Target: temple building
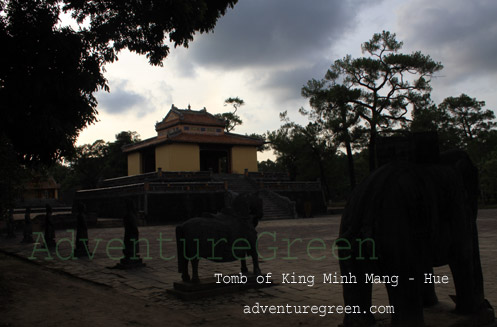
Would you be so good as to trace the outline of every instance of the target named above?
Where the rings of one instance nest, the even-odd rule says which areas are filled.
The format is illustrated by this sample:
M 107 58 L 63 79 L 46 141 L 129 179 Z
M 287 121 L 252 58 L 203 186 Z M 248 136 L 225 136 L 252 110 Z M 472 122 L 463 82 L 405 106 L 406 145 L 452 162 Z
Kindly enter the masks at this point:
M 287 172 L 258 172 L 257 159 L 257 149 L 264 144 L 264 140 L 225 131 L 226 122 L 207 112 L 205 108 L 201 110 L 179 109 L 173 106 L 162 121 L 156 123 L 155 128 L 158 135 L 140 142 L 124 146 L 122 150 L 126 154 L 128 163 L 128 175 L 104 180 L 96 188 L 76 191 L 75 201 L 84 203 L 88 211 L 98 218 L 115 218 L 120 219 L 126 214 L 124 200 L 128 199 L 133 201 L 144 223 L 156 223 L 180 221 L 190 218 L 218 212 L 226 206 L 227 191 L 238 193 L 256 192 L 263 201 L 264 219 L 285 219 L 294 218 L 298 215 L 308 217 L 326 210 L 320 181 L 291 181 Z
M 156 136 L 140 142 L 123 147 L 123 152 L 127 153 L 128 167 L 128 176 L 137 175 L 157 171 L 210 171 L 214 173 L 225 173 L 242 174 L 246 172 L 257 172 L 257 147 L 265 144 L 263 140 L 225 131 L 225 121 L 207 112 L 205 108 L 201 110 L 179 109 L 173 105 L 163 120 L 155 124 Z

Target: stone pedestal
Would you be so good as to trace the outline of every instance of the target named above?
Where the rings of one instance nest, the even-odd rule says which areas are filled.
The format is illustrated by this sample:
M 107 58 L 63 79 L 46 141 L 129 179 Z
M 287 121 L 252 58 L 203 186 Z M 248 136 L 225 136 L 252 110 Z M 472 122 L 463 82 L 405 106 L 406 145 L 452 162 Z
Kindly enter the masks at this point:
M 264 278 L 264 283 L 259 283 L 256 281 L 257 275 L 247 275 L 247 283 L 217 283 L 217 278 L 210 278 L 200 279 L 199 282 L 173 282 L 173 289 L 168 289 L 166 293 L 172 294 L 183 300 L 191 300 L 208 297 L 239 292 L 249 289 L 255 289 L 269 287 L 277 285 L 278 284 L 273 281 L 266 283 Z M 232 276 L 240 276 L 236 274 Z

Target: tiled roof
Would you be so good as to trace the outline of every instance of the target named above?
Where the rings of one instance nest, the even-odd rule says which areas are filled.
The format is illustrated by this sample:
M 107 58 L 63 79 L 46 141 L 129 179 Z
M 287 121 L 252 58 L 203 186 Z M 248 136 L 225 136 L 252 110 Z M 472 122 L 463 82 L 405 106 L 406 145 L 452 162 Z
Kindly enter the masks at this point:
M 216 126 L 224 128 L 226 122 L 222 119 L 217 118 L 213 115 L 207 112 L 205 108 L 201 110 L 179 109 L 173 106 L 172 108 L 164 118 L 162 121 L 156 124 L 156 130 L 158 131 L 179 124 L 188 124 L 197 125 L 212 126 Z
M 208 144 L 242 145 L 253 146 L 259 146 L 264 144 L 264 140 L 255 138 L 233 133 L 227 133 L 219 135 L 205 134 L 193 134 L 180 132 L 176 134 L 165 137 L 154 137 L 134 144 L 128 145 L 123 147 L 123 152 L 133 152 L 147 147 L 170 143 L 185 143 Z

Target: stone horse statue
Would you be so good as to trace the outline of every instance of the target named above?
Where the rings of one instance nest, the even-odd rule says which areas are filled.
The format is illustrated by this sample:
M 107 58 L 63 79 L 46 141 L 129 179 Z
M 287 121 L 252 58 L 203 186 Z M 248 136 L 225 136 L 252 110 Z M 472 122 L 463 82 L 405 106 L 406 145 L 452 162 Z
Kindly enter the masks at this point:
M 190 281 L 190 276 L 188 272 L 188 261 L 192 266 L 192 282 L 198 282 L 198 264 L 200 257 L 217 262 L 229 262 L 237 260 L 241 260 L 241 272 L 245 274 L 248 270 L 246 264 L 246 256 L 251 255 L 253 262 L 254 274 L 260 274 L 256 244 L 257 238 L 256 226 L 263 215 L 263 209 L 262 200 L 257 193 L 243 193 L 238 195 L 234 195 L 231 204 L 218 213 L 207 217 L 198 217 L 189 219 L 182 224 L 176 227 L 178 270 L 182 275 L 182 281 Z
M 480 259 L 476 221 L 477 216 L 478 172 L 466 153 L 457 150 L 440 154 L 438 162 L 426 164 L 398 161 L 382 166 L 356 187 L 345 209 L 341 222 L 339 240 L 348 240 L 350 246 L 339 247 L 341 275 L 355 275 L 357 283 L 343 283 L 344 305 L 359 306 L 361 314 L 345 314 L 343 326 L 374 326 L 375 320 L 370 311 L 373 282 L 366 280 L 366 275 L 387 276 L 398 276 L 398 285 L 385 283 L 390 304 L 396 308 L 391 320 L 394 325 L 407 326 L 424 326 L 423 307 L 435 304 L 438 300 L 432 283 L 425 283 L 426 276 L 433 272 L 433 267 L 449 264 L 456 292 L 456 312 L 470 315 L 470 321 L 463 325 L 480 326 L 494 322 L 494 311 L 484 296 L 482 271 Z

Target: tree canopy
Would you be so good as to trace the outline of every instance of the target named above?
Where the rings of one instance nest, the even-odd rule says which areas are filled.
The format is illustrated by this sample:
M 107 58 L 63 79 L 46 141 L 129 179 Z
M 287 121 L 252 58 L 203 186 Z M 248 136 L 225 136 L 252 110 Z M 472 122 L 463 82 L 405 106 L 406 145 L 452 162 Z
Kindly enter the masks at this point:
M 322 81 L 322 87 L 331 89 L 337 85 L 341 87 L 340 92 L 335 92 L 335 97 L 332 101 L 341 102 L 360 117 L 360 122 L 367 124 L 369 135 L 369 165 L 372 172 L 376 167 L 376 139 L 379 130 L 390 130 L 402 122 L 407 121 L 407 114 L 409 110 L 409 105 L 415 105 L 431 91 L 430 80 L 434 73 L 442 69 L 441 63 L 433 61 L 428 55 L 424 55 L 419 51 L 408 54 L 399 53 L 404 43 L 396 40 L 396 35 L 386 31 L 372 35 L 372 39 L 362 44 L 362 53 L 367 53 L 368 57 L 353 58 L 349 55 L 334 62 Z
M 297 178 L 306 180 L 320 178 L 325 195 L 328 197 L 329 193 L 329 185 L 326 171 L 326 167 L 336 153 L 336 149 L 326 136 L 326 132 L 319 123 L 308 123 L 305 127 L 289 121 L 286 111 L 280 114 L 281 120 L 285 122 L 278 130 L 267 133 L 267 138 L 271 147 L 277 156 L 277 165 L 286 169 L 289 173 L 292 180 L 298 179 Z M 313 174 L 316 170 L 316 175 Z
M 169 41 L 175 46 L 187 46 L 197 32 L 203 33 L 213 30 L 218 19 L 225 14 L 227 9 L 233 7 L 238 0 L 218 0 L 214 1 L 202 0 L 187 0 L 175 1 L 153 0 L 127 0 L 123 1 L 105 0 L 58 0 L 64 5 L 63 9 L 70 12 L 80 25 L 89 19 L 89 27 L 82 27 L 83 33 L 90 43 L 94 45 L 105 61 L 111 61 L 115 60 L 119 51 L 125 49 L 141 54 L 145 54 L 152 65 L 161 65 L 164 58 L 169 54 L 170 47 L 165 41 Z
M 245 104 L 244 100 L 238 97 L 229 97 L 231 98 L 227 98 L 224 102 L 224 105 L 232 105 L 235 111 L 231 112 L 227 112 L 214 115 L 220 119 L 224 119 L 226 123 L 225 128 L 226 132 L 229 132 L 233 130 L 237 125 L 241 125 L 243 122 L 240 117 L 240 116 L 236 114 L 237 110 L 243 105 Z
M 301 107 L 300 114 L 306 115 L 323 129 L 328 132 L 328 136 L 334 143 L 337 148 L 344 144 L 348 161 L 348 170 L 351 189 L 355 187 L 356 181 L 352 148 L 352 143 L 362 134 L 363 129 L 357 124 L 360 116 L 358 112 L 353 110 L 353 108 L 349 101 L 357 96 L 343 85 L 329 85 L 326 80 L 320 80 L 311 79 L 302 89 L 301 93 L 304 97 L 309 98 L 309 103 L 311 107 L 310 112 Z
M 80 34 L 69 28 L 56 28 L 60 11 L 56 3 L 49 3 L 38 1 L 9 1 L 5 8 L 0 23 L 0 37 L 4 46 L 1 53 L 0 76 L 0 92 L 2 117 L 0 124 L 2 132 L 12 145 L 23 163 L 43 162 L 48 163 L 70 154 L 77 136 L 82 129 L 96 120 L 96 100 L 92 93 L 106 86 L 106 81 L 101 72 L 99 58 Z
M 115 142 L 106 142 L 102 140 L 98 140 L 91 144 L 86 144 L 76 147 L 75 154 L 68 160 L 69 166 L 69 170 L 65 172 L 65 176 L 60 176 L 63 178 L 62 183 L 65 189 L 82 189 L 96 188 L 101 180 L 117 177 L 127 176 L 127 155 L 120 149 L 125 145 L 137 142 L 141 140 L 136 132 L 127 131 L 123 131 L 115 135 Z
M 227 9 L 234 6 L 237 0 L 221 0 L 217 1 L 197 0 L 170 1 L 154 0 L 141 1 L 135 0 L 118 1 L 102 0 L 91 1 L 75 0 L 42 0 L 38 1 L 2 0 L 0 4 L 0 37 L 3 47 L 0 57 L 0 91 L 2 116 L 0 127 L 2 135 L 13 147 L 21 162 L 26 164 L 41 163 L 52 163 L 62 157 L 71 155 L 74 150 L 74 143 L 81 130 L 97 120 L 97 102 L 92 93 L 100 89 L 108 90 L 107 82 L 103 74 L 103 65 L 117 59 L 119 51 L 126 49 L 139 54 L 145 54 L 152 65 L 160 65 L 171 49 L 168 42 L 175 46 L 187 46 L 197 32 L 207 32 L 213 29 L 219 17 L 225 14 Z M 76 30 L 61 24 L 60 16 L 64 12 L 71 13 L 80 27 Z
M 448 97 L 441 102 L 438 106 L 434 104 L 415 110 L 413 114 L 413 120 L 411 126 L 411 131 L 424 131 L 429 130 L 438 132 L 440 141 L 441 150 L 456 149 L 467 149 L 472 147 L 477 143 L 484 143 L 488 135 L 497 125 L 495 121 L 495 115 L 493 111 L 484 109 L 485 105 L 485 101 L 480 101 L 465 94 L 455 97 Z

